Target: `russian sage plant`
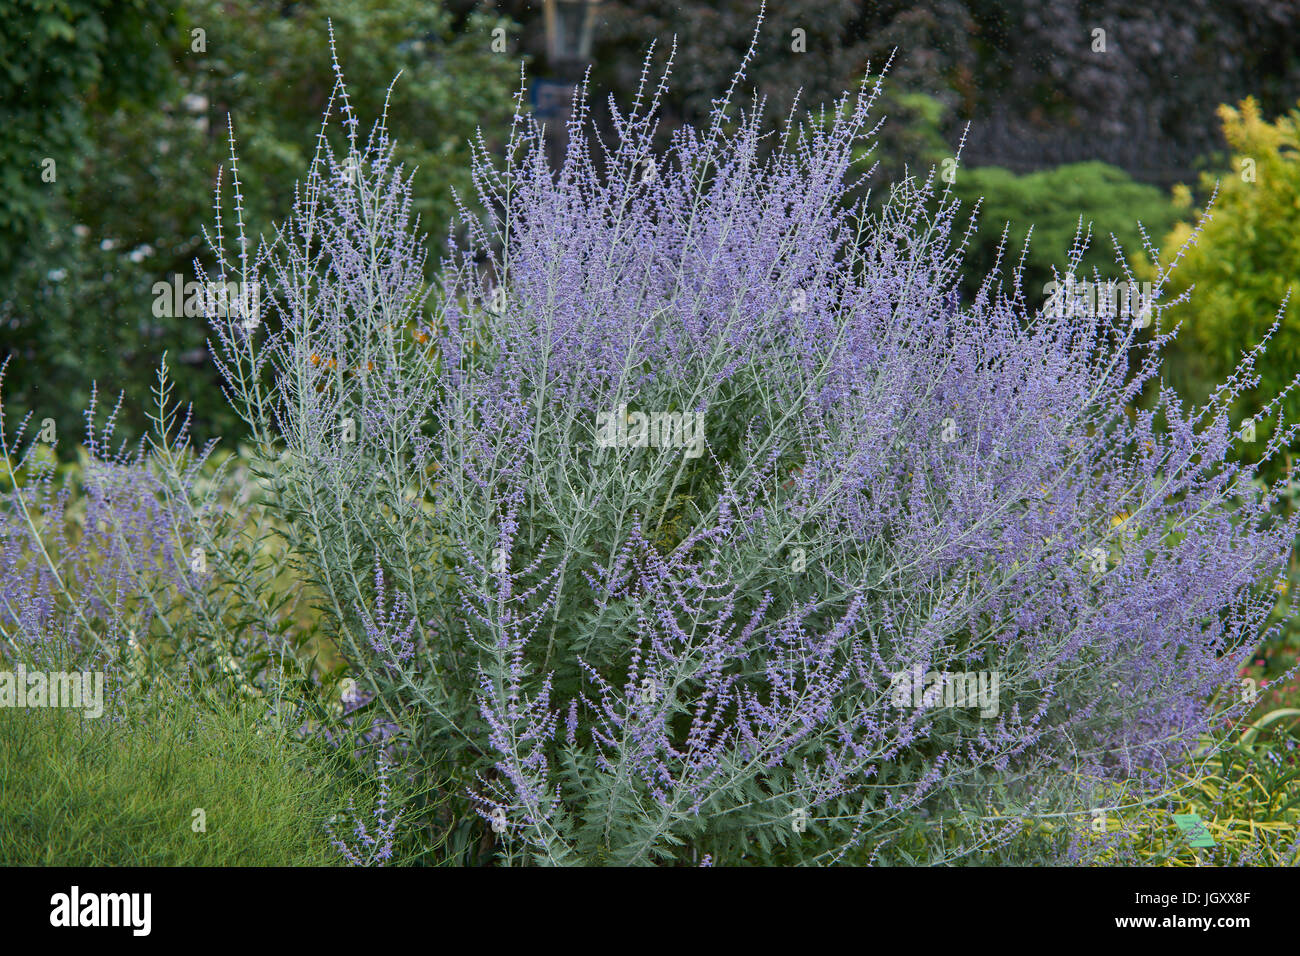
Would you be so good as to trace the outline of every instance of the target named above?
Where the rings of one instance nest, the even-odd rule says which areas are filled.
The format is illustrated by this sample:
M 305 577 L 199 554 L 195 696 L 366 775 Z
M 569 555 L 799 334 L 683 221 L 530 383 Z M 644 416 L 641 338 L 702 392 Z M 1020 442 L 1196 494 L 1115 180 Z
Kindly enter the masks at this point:
M 156 689 L 191 696 L 194 678 L 217 680 L 238 699 L 261 699 L 281 728 L 292 726 L 301 698 L 291 709 L 282 698 L 286 679 L 310 680 L 301 655 L 304 635 L 294 630 L 304 595 L 276 590 L 271 583 L 286 571 L 287 558 L 266 549 L 274 531 L 267 511 L 252 504 L 257 484 L 238 474 L 231 457 L 214 460 L 214 442 L 195 450 L 188 439 L 189 419 L 172 399 L 173 387 L 164 358 L 155 392 L 154 431 L 131 450 L 124 441 L 113 447 L 114 426 L 121 400 L 101 423 L 94 390 L 86 414 L 86 435 L 75 466 L 61 465 L 55 454 L 59 439 L 49 421 L 28 438 L 29 414 L 9 433 L 0 406 L 0 609 L 0 663 L 48 669 L 65 666 L 106 672 L 115 701 L 140 704 Z
M 521 96 L 505 150 L 478 143 L 474 183 L 433 287 L 412 206 L 412 173 L 398 167 L 382 120 L 363 137 L 340 74 L 309 171 L 282 226 L 256 244 L 244 234 L 232 134 L 233 217 L 218 210 L 213 281 L 260 289 L 260 317 L 219 316 L 213 346 L 232 403 L 249 427 L 266 493 L 374 720 L 393 727 L 418 767 L 445 780 L 503 861 L 557 864 L 977 861 L 1039 819 L 1090 822 L 1152 799 L 1171 784 L 1171 768 L 1214 749 L 1223 727 L 1250 707 L 1236 681 L 1273 605 L 1269 584 L 1285 563 L 1297 525 L 1273 516 L 1277 493 L 1227 454 L 1236 437 L 1226 409 L 1253 382 L 1255 351 L 1204 407 L 1185 407 L 1158 379 L 1168 334 L 1150 336 L 1123 314 L 1046 308 L 1011 276 L 990 275 L 972 302 L 958 296 L 963 242 L 974 226 L 933 176 L 896 183 L 878 213 L 852 197 L 876 88 L 865 85 L 818 115 L 763 133 L 760 102 L 738 109 L 744 65 L 703 129 L 682 128 L 656 152 L 656 112 L 666 81 L 645 75 L 630 110 L 610 106 L 610 142 L 595 131 L 584 86 L 567 126 L 568 148 L 557 170 Z M 1294 436 L 1293 425 L 1274 432 L 1266 458 Z M 1083 244 L 1062 267 L 1073 278 Z

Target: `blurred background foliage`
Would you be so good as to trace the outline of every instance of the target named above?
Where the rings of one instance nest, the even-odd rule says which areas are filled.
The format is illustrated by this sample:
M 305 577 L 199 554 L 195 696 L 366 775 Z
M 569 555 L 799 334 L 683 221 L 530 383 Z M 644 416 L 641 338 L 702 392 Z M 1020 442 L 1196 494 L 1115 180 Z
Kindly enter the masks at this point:
M 181 3 L 21 0 L 0 13 L 0 46 L 8 135 L 0 153 L 0 356 L 13 355 L 6 381 L 5 403 L 12 410 L 56 419 L 60 433 L 75 442 L 93 379 L 103 393 L 143 397 L 164 350 L 191 369 L 177 381 L 195 407 L 197 438 L 236 433 L 204 349 L 206 329 L 203 319 L 154 316 L 152 287 L 178 274 L 191 281 L 196 257 L 209 264 L 200 229 L 210 222 L 217 168 L 229 162 L 228 114 L 235 127 L 249 234 L 255 237 L 284 215 L 313 149 L 332 81 L 326 20 L 332 20 L 352 99 L 367 132 L 396 73 L 389 123 L 408 168 L 419 167 L 414 201 L 432 241 L 445 242 L 455 189 L 468 189 L 469 140 L 481 126 L 489 144 L 498 142 L 513 112 L 512 95 L 519 85 L 519 62 L 491 51 L 492 29 L 518 27 L 487 10 L 456 18 L 442 6 L 422 0 L 322 0 L 271 4 L 252 0 L 185 0 Z M 146 429 L 127 402 L 121 432 L 136 437 Z M 43 158 L 55 159 L 55 181 L 42 181 Z

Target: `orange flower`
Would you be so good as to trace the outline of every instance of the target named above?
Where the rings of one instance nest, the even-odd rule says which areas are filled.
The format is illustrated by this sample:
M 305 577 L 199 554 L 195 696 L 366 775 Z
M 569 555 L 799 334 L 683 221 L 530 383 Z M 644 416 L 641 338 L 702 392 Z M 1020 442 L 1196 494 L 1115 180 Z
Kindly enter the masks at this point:
M 310 363 L 314 366 L 320 365 L 321 358 L 316 353 L 312 353 L 309 359 Z

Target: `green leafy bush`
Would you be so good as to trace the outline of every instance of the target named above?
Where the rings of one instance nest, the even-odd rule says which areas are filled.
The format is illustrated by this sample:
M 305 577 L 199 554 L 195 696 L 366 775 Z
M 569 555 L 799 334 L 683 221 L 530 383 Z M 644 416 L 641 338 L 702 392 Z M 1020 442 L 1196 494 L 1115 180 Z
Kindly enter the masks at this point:
M 87 114 L 113 109 L 128 100 L 150 104 L 160 92 L 159 69 L 164 58 L 156 42 L 170 28 L 166 5 L 156 0 L 13 0 L 0 7 L 0 109 L 5 118 L 5 135 L 0 141 L 0 277 L 10 269 L 24 244 L 38 234 L 56 199 L 77 178 L 85 152 L 93 138 Z
M 1116 262 L 1117 254 L 1109 236 L 1113 233 L 1127 255 L 1141 248 L 1140 222 L 1154 235 L 1169 229 L 1176 217 L 1176 209 L 1157 188 L 1134 181 L 1126 172 L 1101 162 L 1081 162 L 1021 175 L 999 167 L 958 168 L 953 186 L 955 193 L 969 206 L 982 199 L 978 230 L 967 258 L 966 291 L 973 294 L 985 274 L 995 266 L 1004 226 L 1007 230 L 1007 244 L 1002 256 L 1002 276 L 1017 263 L 1026 238 L 1032 233 L 1023 286 L 1035 306 L 1044 284 L 1052 280 L 1052 265 L 1064 263 L 1081 225 L 1085 235 L 1090 228 L 1093 238 L 1077 272 L 1079 279 L 1091 278 L 1094 266 L 1102 278 L 1124 280 L 1123 265 Z

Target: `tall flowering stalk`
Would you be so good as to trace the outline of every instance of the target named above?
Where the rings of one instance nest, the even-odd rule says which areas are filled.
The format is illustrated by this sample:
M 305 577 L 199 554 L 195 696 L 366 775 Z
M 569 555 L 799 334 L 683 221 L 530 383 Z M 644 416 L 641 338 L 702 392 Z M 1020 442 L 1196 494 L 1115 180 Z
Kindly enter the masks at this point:
M 370 832 L 364 819 L 358 815 L 354 806 L 349 806 L 349 814 L 354 820 L 353 838 L 355 842 L 351 844 L 333 829 L 338 819 L 333 819 L 325 826 L 332 845 L 348 864 L 353 866 L 384 865 L 393 857 L 397 831 L 402 815 L 401 811 L 391 812 L 387 803 L 391 797 L 390 772 L 391 768 L 387 758 L 382 753 L 377 759 L 377 775 L 378 791 L 374 813 L 375 834 Z
M 333 100 L 346 135 L 332 144 L 325 128 L 289 221 L 254 252 L 240 231 L 215 234 L 221 276 L 261 283 L 266 320 L 251 331 L 229 316 L 216 324 L 218 360 L 235 406 L 247 421 L 304 571 L 319 588 L 352 672 L 416 754 L 460 782 L 506 860 L 550 863 L 755 862 L 914 859 L 942 862 L 996 847 L 1031 816 L 1087 820 L 1162 791 L 1170 770 L 1249 707 L 1236 681 L 1273 605 L 1267 584 L 1285 565 L 1297 522 L 1273 517 L 1278 494 L 1230 458 L 1232 400 L 1254 381 L 1254 352 L 1206 406 L 1189 408 L 1159 383 L 1160 358 L 1173 333 L 1146 338 L 1126 316 L 1047 308 L 1014 280 L 1008 295 L 992 275 L 972 302 L 960 301 L 961 209 L 933 178 L 898 183 L 878 213 L 850 199 L 876 89 L 868 85 L 806 121 L 793 115 L 774 140 L 762 135 L 760 103 L 736 109 L 744 65 L 704 129 L 677 130 L 667 151 L 655 152 L 656 111 L 666 82 L 645 75 L 629 112 L 612 107 L 612 143 L 595 135 L 584 86 L 569 121 L 567 153 L 559 170 L 549 166 L 542 130 L 518 107 L 503 156 L 478 143 L 475 208 L 466 203 L 435 289 L 426 289 L 409 175 L 396 166 L 382 121 L 363 142 L 340 76 Z M 1293 425 L 1275 431 L 1266 458 L 1294 436 Z M 952 688 L 982 687 L 977 707 Z

